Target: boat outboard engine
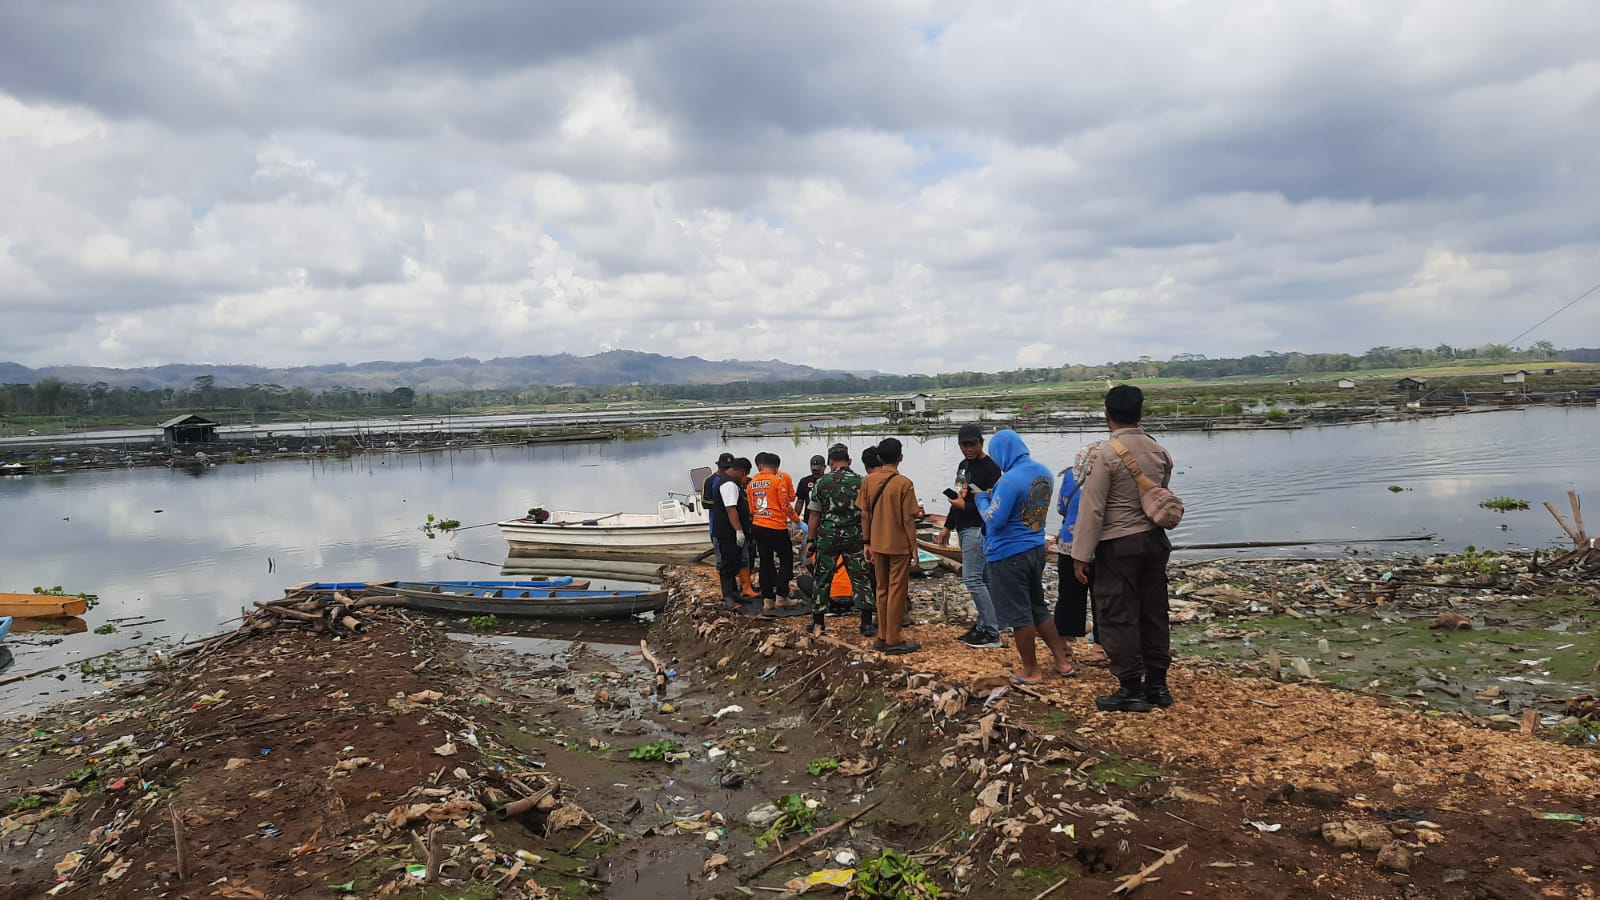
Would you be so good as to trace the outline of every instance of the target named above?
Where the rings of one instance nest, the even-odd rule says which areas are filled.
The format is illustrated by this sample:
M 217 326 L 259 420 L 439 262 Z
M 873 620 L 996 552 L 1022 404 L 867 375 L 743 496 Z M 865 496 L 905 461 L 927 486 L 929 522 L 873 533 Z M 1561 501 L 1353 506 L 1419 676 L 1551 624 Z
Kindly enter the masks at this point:
M 535 507 L 528 510 L 526 518 L 533 521 L 536 524 L 544 524 L 549 520 L 550 516 L 549 511 L 541 507 Z

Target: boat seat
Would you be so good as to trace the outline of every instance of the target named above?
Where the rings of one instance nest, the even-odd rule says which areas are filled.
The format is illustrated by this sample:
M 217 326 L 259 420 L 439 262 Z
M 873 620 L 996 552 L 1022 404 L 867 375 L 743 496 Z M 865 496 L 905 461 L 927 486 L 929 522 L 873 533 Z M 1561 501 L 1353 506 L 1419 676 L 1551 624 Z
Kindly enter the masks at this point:
M 678 501 L 673 499 L 665 499 L 658 502 L 658 514 L 663 524 L 681 524 L 687 522 L 684 509 Z

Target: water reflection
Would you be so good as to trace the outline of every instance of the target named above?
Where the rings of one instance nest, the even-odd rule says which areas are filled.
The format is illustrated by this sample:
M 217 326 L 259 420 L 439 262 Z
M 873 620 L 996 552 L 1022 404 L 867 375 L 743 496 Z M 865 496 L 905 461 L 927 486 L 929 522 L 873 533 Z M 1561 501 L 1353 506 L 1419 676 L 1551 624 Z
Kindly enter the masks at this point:
M 113 618 L 141 615 L 168 620 L 143 632 L 195 636 L 213 632 L 253 601 L 277 598 L 286 585 L 310 581 L 461 580 L 503 574 L 573 574 L 638 584 L 639 571 L 603 573 L 548 559 L 506 558 L 506 544 L 492 525 L 430 540 L 418 530 L 428 512 L 473 526 L 513 516 L 533 506 L 612 511 L 649 511 L 667 490 L 687 490 L 689 470 L 708 464 L 723 450 L 751 458 L 760 450 L 778 451 L 791 475 L 804 475 L 806 460 L 836 439 L 824 433 L 793 447 L 792 434 L 722 440 L 716 432 L 698 430 L 647 441 L 507 447 L 428 454 L 375 454 L 343 460 L 292 460 L 217 465 L 196 478 L 179 469 L 120 469 L 0 481 L 0 510 L 6 524 L 0 546 L 0 592 L 56 585 L 101 596 L 89 619 L 91 629 Z M 1186 543 L 1371 537 L 1436 532 L 1443 546 L 1539 546 L 1566 539 L 1537 503 L 1560 496 L 1594 470 L 1590 455 L 1600 443 L 1600 414 L 1591 409 L 1531 409 L 1396 423 L 1277 432 L 1177 433 L 1164 437 L 1182 472 L 1173 483 L 1190 510 L 1173 540 Z M 931 512 L 944 509 L 938 491 L 948 483 L 960 454 L 952 434 L 922 438 L 906 436 L 906 473 Z M 16 646 L 17 672 L 68 663 L 133 643 L 131 634 L 77 634 L 52 647 Z M 1025 435 L 1035 457 L 1058 471 L 1094 433 Z M 1477 508 L 1478 501 L 1498 494 L 1532 500 L 1534 510 L 1503 515 Z M 841 438 L 856 451 L 882 435 L 855 435 Z M 1416 552 L 1424 546 L 1378 546 L 1376 552 Z M 13 687 L 0 689 L 0 710 L 16 700 Z

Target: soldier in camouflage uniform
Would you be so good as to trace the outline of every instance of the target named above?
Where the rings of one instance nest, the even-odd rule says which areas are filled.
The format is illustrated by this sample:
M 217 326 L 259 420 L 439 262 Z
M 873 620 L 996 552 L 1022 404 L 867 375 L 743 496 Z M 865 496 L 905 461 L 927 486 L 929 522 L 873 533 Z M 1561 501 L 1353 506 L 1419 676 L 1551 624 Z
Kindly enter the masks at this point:
M 844 566 L 851 583 L 854 602 L 862 617 L 861 631 L 866 637 L 875 634 L 874 622 L 875 602 L 870 592 L 864 550 L 861 513 L 855 504 L 863 479 L 851 470 L 849 451 L 844 444 L 834 444 L 829 448 L 828 459 L 830 470 L 818 479 L 813 487 L 808 505 L 809 529 L 815 548 L 812 632 L 825 632 L 824 618 L 829 606 L 832 581 L 840 564 Z

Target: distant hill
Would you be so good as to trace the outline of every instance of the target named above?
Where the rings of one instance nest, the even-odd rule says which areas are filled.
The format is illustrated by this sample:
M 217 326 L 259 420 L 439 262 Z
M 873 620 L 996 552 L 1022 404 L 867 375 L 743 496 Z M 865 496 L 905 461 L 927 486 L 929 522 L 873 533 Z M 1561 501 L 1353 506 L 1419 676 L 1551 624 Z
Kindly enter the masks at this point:
M 47 377 L 80 384 L 103 382 L 109 386 L 146 389 L 190 389 L 197 377 L 211 375 L 219 388 L 269 383 L 288 388 L 326 389 L 338 386 L 366 390 L 388 390 L 405 385 L 421 392 L 511 388 L 536 385 L 556 386 L 702 384 L 719 384 L 742 381 L 763 382 L 811 380 L 853 374 L 865 377 L 879 373 L 826 370 L 778 361 L 708 360 L 695 356 L 680 358 L 627 350 L 615 350 L 588 356 L 560 355 L 493 358 L 484 362 L 469 357 L 447 360 L 427 359 L 411 362 L 383 361 L 283 368 L 236 365 L 175 364 L 130 369 L 84 366 L 53 366 L 34 369 L 8 362 L 0 362 L 0 384 L 36 384 Z

